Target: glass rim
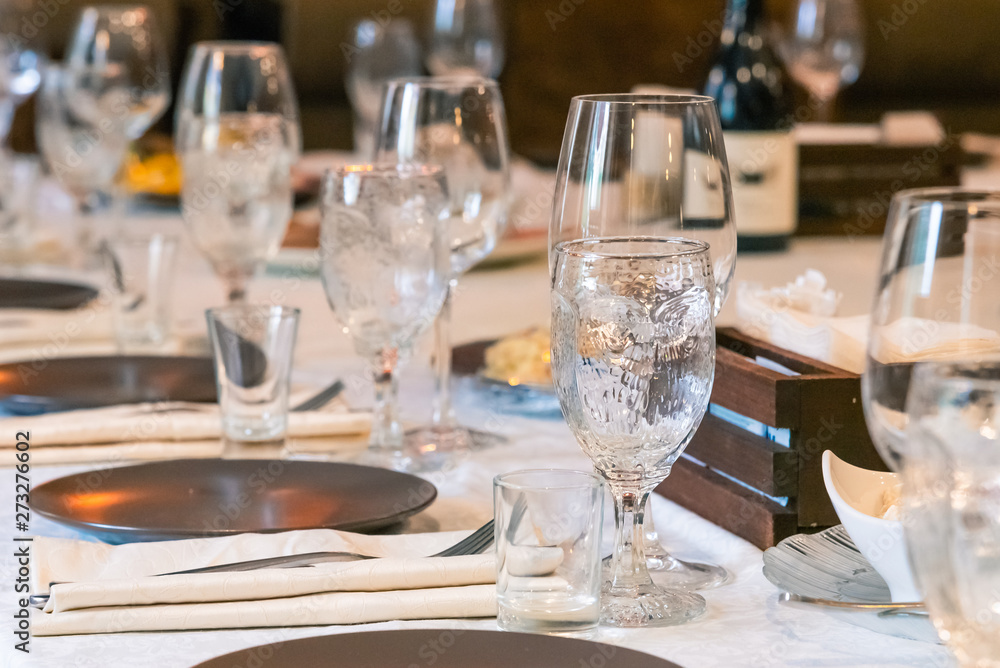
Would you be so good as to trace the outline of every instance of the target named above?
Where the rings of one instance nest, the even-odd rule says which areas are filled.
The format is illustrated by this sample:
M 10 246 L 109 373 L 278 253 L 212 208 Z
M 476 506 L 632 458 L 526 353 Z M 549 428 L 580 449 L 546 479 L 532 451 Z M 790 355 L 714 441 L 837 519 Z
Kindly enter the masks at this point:
M 297 307 L 286 306 L 282 305 L 261 303 L 237 303 L 220 306 L 212 307 L 205 310 L 206 317 L 215 318 L 219 316 L 235 316 L 265 313 L 269 316 L 279 314 L 281 318 L 285 318 L 298 317 L 301 313 L 301 309 Z
M 385 85 L 388 89 L 394 86 L 417 85 L 424 88 L 439 90 L 451 90 L 484 87 L 495 89 L 499 88 L 498 83 L 495 79 L 471 74 L 465 75 L 460 74 L 436 77 L 431 76 L 396 77 L 386 80 Z
M 277 42 L 262 40 L 207 40 L 196 42 L 191 46 L 192 52 L 203 51 L 223 51 L 231 53 L 247 53 L 259 49 L 266 49 L 284 53 L 282 46 Z
M 408 178 L 431 177 L 444 174 L 444 168 L 439 165 L 423 163 L 364 163 L 358 164 L 343 165 L 338 167 L 330 167 L 324 170 L 323 177 L 324 183 L 335 178 L 342 179 L 352 175 L 369 175 L 377 177 L 384 177 L 388 175 L 394 175 L 404 179 Z
M 941 187 L 918 188 L 907 189 L 896 192 L 893 196 L 894 202 L 901 202 L 905 200 L 931 203 L 936 202 L 960 204 L 964 203 L 987 202 L 996 202 L 1000 205 L 1000 190 L 993 190 L 986 188 L 970 188 L 959 186 L 939 186 Z
M 539 468 L 535 469 L 521 469 L 498 474 L 493 478 L 494 486 L 514 490 L 561 490 L 593 488 L 594 482 L 598 483 L 598 488 L 604 484 L 604 478 L 591 471 L 584 471 L 572 469 Z M 545 484 L 541 485 L 531 484 L 518 484 L 509 479 L 517 476 L 543 474 L 547 475 L 577 478 L 579 482 L 571 484 Z
M 605 104 L 611 106 L 632 106 L 637 104 L 675 106 L 694 104 L 715 104 L 715 99 L 710 96 L 680 93 L 675 94 L 667 93 L 615 93 L 613 94 L 586 94 L 572 97 L 571 102 L 575 104 Z
M 681 237 L 633 236 L 621 236 L 619 237 L 598 237 L 565 241 L 557 243 L 554 249 L 555 253 L 575 257 L 592 259 L 596 258 L 605 259 L 661 259 L 701 255 L 709 255 L 710 245 L 702 241 Z M 629 252 L 605 252 L 585 249 L 587 246 L 596 244 L 621 243 L 625 242 L 641 242 L 661 244 L 668 244 L 680 249 L 669 251 Z
M 94 13 L 103 14 L 112 11 L 122 13 L 129 11 L 141 10 L 150 18 L 156 18 L 148 4 L 138 3 L 119 4 L 101 3 L 86 6 L 81 9 L 81 15 L 87 13 Z

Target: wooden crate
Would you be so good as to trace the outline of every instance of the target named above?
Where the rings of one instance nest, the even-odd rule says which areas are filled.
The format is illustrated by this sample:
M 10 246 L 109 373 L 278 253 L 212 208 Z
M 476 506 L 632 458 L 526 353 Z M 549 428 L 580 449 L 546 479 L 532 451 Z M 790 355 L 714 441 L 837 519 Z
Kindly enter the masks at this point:
M 859 375 L 807 358 L 745 335 L 733 329 L 723 328 L 717 332 L 717 360 L 711 403 L 757 422 L 765 429 L 787 430 L 787 446 L 710 414 L 705 419 L 686 450 L 657 492 L 764 549 L 795 533 L 816 531 L 839 523 L 822 481 L 821 453 L 828 448 L 848 462 L 869 469 L 887 470 L 870 439 L 863 415 Z M 756 363 L 758 355 L 799 374 L 789 375 Z M 787 497 L 787 505 L 768 497 Z

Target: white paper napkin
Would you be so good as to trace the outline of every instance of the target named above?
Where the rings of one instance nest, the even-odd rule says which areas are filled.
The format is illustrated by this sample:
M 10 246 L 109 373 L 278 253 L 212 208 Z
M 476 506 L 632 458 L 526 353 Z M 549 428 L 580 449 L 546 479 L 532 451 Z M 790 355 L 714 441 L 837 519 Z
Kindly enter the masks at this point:
M 36 636 L 86 633 L 359 623 L 403 619 L 495 616 L 495 561 L 492 554 L 442 558 L 420 557 L 437 552 L 465 537 L 470 532 L 373 536 L 328 530 L 310 530 L 273 534 L 243 534 L 229 537 L 129 544 L 117 546 L 43 537 L 35 539 L 32 575 L 33 592 L 46 592 L 50 581 L 68 583 L 52 586 L 46 611 L 33 614 L 33 631 Z M 327 564 L 304 568 L 150 577 L 154 574 L 228 562 L 324 550 L 341 550 L 388 557 L 383 559 Z M 549 571 L 555 564 L 543 564 Z
M 0 418 L 0 425 L 11 433 L 25 431 L 30 433 L 33 463 L 40 464 L 179 458 L 219 457 L 223 449 L 218 405 L 178 402 L 116 406 L 61 412 L 36 416 Z M 289 413 L 288 437 L 290 450 L 306 452 L 338 452 L 363 447 L 363 440 L 356 437 L 370 431 L 371 414 L 367 412 L 348 412 L 340 402 L 315 411 Z M 0 458 L 13 449 L 0 446 Z

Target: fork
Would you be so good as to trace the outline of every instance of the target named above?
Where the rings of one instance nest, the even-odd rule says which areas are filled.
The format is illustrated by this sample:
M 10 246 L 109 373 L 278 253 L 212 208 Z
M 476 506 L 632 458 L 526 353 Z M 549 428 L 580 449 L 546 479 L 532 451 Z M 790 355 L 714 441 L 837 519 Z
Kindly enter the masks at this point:
M 153 576 L 211 573 L 218 572 L 241 572 L 276 567 L 287 568 L 309 566 L 317 563 L 358 560 L 378 559 L 374 556 L 341 551 L 322 551 L 236 562 L 199 568 L 157 574 Z M 494 541 L 494 520 L 490 519 L 487 523 L 459 542 L 437 553 L 428 556 L 432 557 L 448 557 L 481 554 L 491 547 Z M 34 594 L 29 597 L 29 605 L 38 608 L 43 608 L 49 599 L 49 594 Z M 50 582 L 50 588 L 60 582 Z

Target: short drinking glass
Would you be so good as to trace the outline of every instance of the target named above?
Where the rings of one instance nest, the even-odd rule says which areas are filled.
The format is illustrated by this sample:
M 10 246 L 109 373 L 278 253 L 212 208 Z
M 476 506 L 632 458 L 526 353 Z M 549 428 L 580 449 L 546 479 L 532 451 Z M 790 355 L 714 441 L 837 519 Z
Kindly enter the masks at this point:
M 941 637 L 957 657 L 960 666 L 982 668 L 1000 666 L 1000 362 L 997 358 L 973 363 L 924 362 L 915 366 L 907 404 L 909 448 L 903 463 L 903 518 L 910 557 L 931 617 Z
M 593 473 L 565 470 L 524 470 L 497 475 L 494 480 L 494 508 L 497 561 L 498 624 L 502 630 L 562 634 L 582 633 L 596 628 L 600 617 L 601 562 L 600 548 L 604 501 L 604 481 Z
M 287 432 L 289 382 L 300 310 L 294 308 L 264 305 L 233 304 L 207 310 L 208 328 L 212 341 L 224 439 L 228 442 L 243 443 L 283 441 Z

